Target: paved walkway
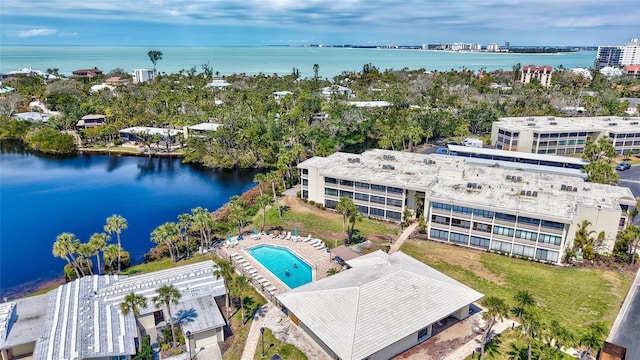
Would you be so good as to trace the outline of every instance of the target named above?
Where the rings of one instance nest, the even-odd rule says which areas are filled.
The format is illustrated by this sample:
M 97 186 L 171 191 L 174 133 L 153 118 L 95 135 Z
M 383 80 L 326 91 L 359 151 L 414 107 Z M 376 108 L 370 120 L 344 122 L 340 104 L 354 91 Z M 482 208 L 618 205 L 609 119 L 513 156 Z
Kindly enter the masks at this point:
M 393 253 L 399 250 L 402 245 L 406 239 L 408 239 L 411 234 L 415 231 L 419 223 L 415 222 L 410 225 L 410 226 L 406 228 L 400 236 L 392 245 L 389 251 L 389 253 Z
M 273 308 L 273 304 L 271 302 L 267 302 L 264 306 L 259 309 L 254 316 L 252 324 L 249 332 L 247 336 L 245 347 L 242 354 L 241 360 L 253 360 L 259 341 L 260 337 L 260 329 L 263 325 L 266 314 Z
M 481 343 L 482 338 L 483 334 L 480 334 L 447 356 L 442 360 L 456 360 L 463 359 L 475 352 L 477 354 L 479 354 Z M 501 333 L 510 327 L 514 327 L 519 325 L 518 323 L 512 320 L 507 320 L 502 321 L 498 321 L 493 327 L 490 334 L 488 340 Z

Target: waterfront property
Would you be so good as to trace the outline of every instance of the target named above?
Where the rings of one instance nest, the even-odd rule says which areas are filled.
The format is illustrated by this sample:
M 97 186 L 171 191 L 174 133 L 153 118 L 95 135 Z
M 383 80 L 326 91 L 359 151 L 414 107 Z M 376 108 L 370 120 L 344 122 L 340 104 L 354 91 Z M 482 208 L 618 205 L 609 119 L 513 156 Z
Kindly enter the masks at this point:
M 77 122 L 76 127 L 77 130 L 92 128 L 103 125 L 106 120 L 106 116 L 101 114 L 90 114 L 84 116 Z
M 297 288 L 277 296 L 289 318 L 327 353 L 330 358 L 347 360 L 352 359 L 388 359 L 431 337 L 439 321 L 452 317 L 459 320 L 467 318 L 470 311 L 470 304 L 482 298 L 482 294 L 468 287 L 401 252 L 390 254 L 378 251 L 347 261 L 352 268 L 321 280 Z
M 175 145 L 178 141 L 177 136 L 183 133 L 183 131 L 179 130 L 163 128 L 137 126 L 120 130 L 119 135 L 124 141 L 139 142 L 151 137 L 156 136 L 160 137 L 160 144 L 165 146 L 168 142 L 171 145 Z
M 190 318 L 183 322 L 182 330 L 191 334 L 187 346 L 193 350 L 205 347 L 208 351 L 219 352 L 218 343 L 224 340 L 223 327 L 226 323 L 218 307 L 224 303 L 226 292 L 223 280 L 215 276 L 216 265 L 211 261 L 202 262 L 135 276 L 103 275 L 87 276 L 61 286 L 44 295 L 5 303 L 0 308 L 0 344 L 2 359 L 31 355 L 35 359 L 85 359 L 106 358 L 129 359 L 135 354 L 138 341 L 137 324 L 141 327 L 141 336 L 150 335 L 152 344 L 157 343 L 157 335 L 163 327 L 168 326 L 165 308 L 155 308 L 150 300 L 162 285 L 172 285 L 180 291 L 181 297 L 177 305 L 171 305 L 173 316 L 187 313 Z M 148 306 L 139 310 L 139 316 L 135 317 L 132 312 L 126 315 L 121 312 L 120 305 L 131 292 L 146 297 Z
M 301 196 L 333 210 L 341 197 L 351 198 L 360 212 L 366 216 L 399 222 L 403 220 L 405 209 L 409 209 L 413 217 L 424 216 L 430 239 L 464 246 L 488 250 L 560 264 L 566 249 L 571 249 L 576 231 L 585 219 L 591 223 L 589 230 L 606 233 L 604 251 L 611 251 L 618 231 L 624 228 L 629 220 L 627 211 L 635 208 L 635 199 L 629 188 L 585 182 L 582 178 L 525 171 L 518 169 L 472 164 L 460 157 L 411 153 L 375 149 L 361 154 L 335 153 L 327 157 L 314 157 L 298 164 L 301 174 Z
M 187 137 L 192 136 L 197 136 L 202 137 L 212 132 L 215 132 L 223 124 L 208 122 L 202 123 L 190 126 L 186 126 L 183 132 L 185 133 Z
M 620 117 L 616 116 L 582 117 L 565 118 L 559 117 L 533 116 L 535 117 L 509 117 L 501 118 L 492 124 L 491 142 L 497 149 L 556 155 L 565 155 L 582 154 L 588 141 L 596 141 L 605 136 L 612 141 L 617 154 L 640 151 L 640 117 Z
M 599 70 L 605 67 L 621 67 L 627 65 L 635 65 L 640 64 L 640 43 L 637 38 L 633 38 L 626 45 L 612 46 L 599 46 L 597 51 L 596 60 L 596 70 Z
M 103 75 L 103 72 L 97 68 L 92 68 L 94 69 L 80 69 L 72 71 L 72 75 L 75 77 L 80 78 L 91 78 L 96 76 Z
M 270 245 L 261 245 L 248 249 L 249 254 L 261 264 L 265 268 L 291 289 L 303 285 L 312 281 L 312 271 L 311 266 L 297 256 L 291 251 L 287 249 Z

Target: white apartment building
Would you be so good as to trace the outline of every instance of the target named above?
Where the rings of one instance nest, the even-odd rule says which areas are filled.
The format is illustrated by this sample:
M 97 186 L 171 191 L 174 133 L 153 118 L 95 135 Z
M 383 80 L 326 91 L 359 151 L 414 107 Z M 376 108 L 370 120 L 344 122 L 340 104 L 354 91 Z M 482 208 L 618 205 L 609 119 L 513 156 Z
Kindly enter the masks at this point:
M 498 44 L 496 43 L 489 43 L 488 45 L 487 43 L 486 51 L 489 52 L 498 52 L 500 49 Z
M 629 151 L 633 152 L 640 151 L 640 117 L 619 117 L 615 116 L 599 117 L 579 117 L 571 118 L 535 116 L 536 117 L 509 117 L 501 118 L 492 124 L 491 144 L 498 149 L 542 154 L 561 155 L 583 154 L 586 141 L 596 141 L 602 137 L 608 137 L 612 142 L 617 154 L 623 154 Z
M 154 70 L 152 69 L 133 69 L 132 72 L 133 82 L 134 84 L 139 83 L 146 82 L 154 79 Z
M 528 65 L 522 67 L 520 82 L 524 84 L 531 82 L 533 79 L 537 79 L 541 85 L 547 87 L 551 85 L 551 80 L 553 69 L 551 66 L 542 66 Z
M 476 165 L 459 157 L 401 152 L 375 149 L 361 154 L 335 153 L 327 157 L 314 157 L 299 164 L 302 182 L 301 194 L 304 199 L 322 204 L 327 208 L 334 209 L 341 196 L 351 198 L 362 215 L 392 221 L 402 221 L 404 209 L 409 209 L 413 216 L 424 215 L 429 237 L 434 240 L 475 248 L 495 251 L 559 264 L 566 249 L 571 248 L 576 231 L 583 220 L 591 221 L 593 231 L 606 233 L 605 247 L 608 251 L 612 250 L 616 235 L 628 222 L 627 210 L 635 206 L 635 199 L 629 188 L 584 182 L 582 178 L 522 171 L 517 169 Z
M 636 65 L 640 64 L 640 43 L 637 38 L 634 38 L 625 45 L 619 46 L 599 46 L 596 57 L 596 69 L 598 70 L 605 67 L 622 67 L 626 65 Z

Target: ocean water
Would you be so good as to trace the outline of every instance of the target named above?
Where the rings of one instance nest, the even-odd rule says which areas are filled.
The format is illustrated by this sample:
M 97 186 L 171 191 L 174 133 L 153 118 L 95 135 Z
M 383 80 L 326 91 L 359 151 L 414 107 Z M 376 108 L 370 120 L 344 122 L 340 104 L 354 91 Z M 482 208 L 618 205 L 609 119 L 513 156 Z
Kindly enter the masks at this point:
M 174 73 L 195 66 L 198 72 L 202 71 L 201 64 L 208 64 L 221 75 L 240 73 L 252 75 L 261 73 L 285 75 L 291 73 L 295 66 L 303 77 L 313 77 L 313 65 L 318 64 L 320 77 L 331 78 L 345 71 L 361 71 L 364 64 L 370 63 L 380 69 L 418 69 L 423 68 L 430 71 L 460 70 L 464 68 L 474 70 L 484 69 L 489 70 L 503 69 L 510 70 L 514 64 L 529 65 L 550 65 L 555 67 L 562 65 L 567 68 L 578 67 L 592 67 L 596 56 L 594 51 L 553 54 L 464 53 L 435 51 L 387 49 L 320 48 L 316 47 L 148 47 L 126 46 L 0 46 L 0 72 L 4 73 L 26 67 L 44 71 L 50 68 L 58 68 L 61 74 L 70 75 L 73 70 L 96 67 L 106 72 L 118 68 L 123 69 L 128 72 L 135 68 L 154 68 L 147 54 L 149 50 L 161 50 L 164 58 L 157 63 L 158 72 Z
M 199 206 L 214 210 L 226 203 L 231 196 L 240 194 L 253 186 L 254 171 L 218 171 L 182 164 L 180 160 L 96 155 L 81 155 L 64 159 L 41 157 L 0 142 L 0 283 L 0 298 L 33 289 L 42 283 L 60 278 L 66 261 L 52 256 L 52 246 L 56 236 L 63 232 L 72 232 L 84 243 L 94 233 L 103 231 L 105 219 L 115 213 L 127 218 L 129 227 L 121 233 L 122 247 L 132 254 L 132 262 L 141 263 L 144 255 L 154 245 L 150 240 L 150 232 L 164 222 L 177 220 L 177 216 Z M 111 243 L 117 243 L 114 235 Z

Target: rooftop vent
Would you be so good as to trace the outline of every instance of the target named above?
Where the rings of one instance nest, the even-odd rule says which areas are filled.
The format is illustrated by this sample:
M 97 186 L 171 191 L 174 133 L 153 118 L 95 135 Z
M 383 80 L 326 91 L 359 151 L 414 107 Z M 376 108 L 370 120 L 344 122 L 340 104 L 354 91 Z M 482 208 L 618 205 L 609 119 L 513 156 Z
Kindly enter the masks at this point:
M 527 118 L 527 121 L 535 121 L 535 118 L 531 117 Z
M 511 175 L 506 175 L 506 179 L 509 180 L 511 180 L 512 176 L 511 178 Z
M 631 118 L 629 117 L 623 117 L 623 120 L 631 120 Z
M 426 164 L 435 164 L 435 161 L 430 159 L 423 159 L 423 163 Z
M 556 125 L 559 123 L 555 122 L 550 122 L 549 125 Z
M 525 196 L 526 193 L 525 190 L 521 190 L 520 193 L 521 196 Z
M 393 161 L 395 160 L 395 156 L 393 155 L 383 155 L 383 159 L 386 160 Z
M 533 191 L 532 194 L 533 197 L 537 197 L 538 195 L 538 191 Z
M 553 117 L 548 117 L 547 120 L 555 120 L 555 118 Z
M 382 165 L 382 168 L 386 170 L 394 170 L 395 168 L 394 166 L 386 164 Z
M 630 125 L 637 125 L 640 123 L 636 121 L 633 122 L 630 122 Z
M 531 196 L 531 191 L 526 191 L 526 196 Z
M 607 125 L 611 126 L 617 126 L 617 123 L 616 122 L 612 122 Z
M 527 126 L 532 126 L 530 127 L 535 126 L 537 125 L 534 123 L 528 123 Z

